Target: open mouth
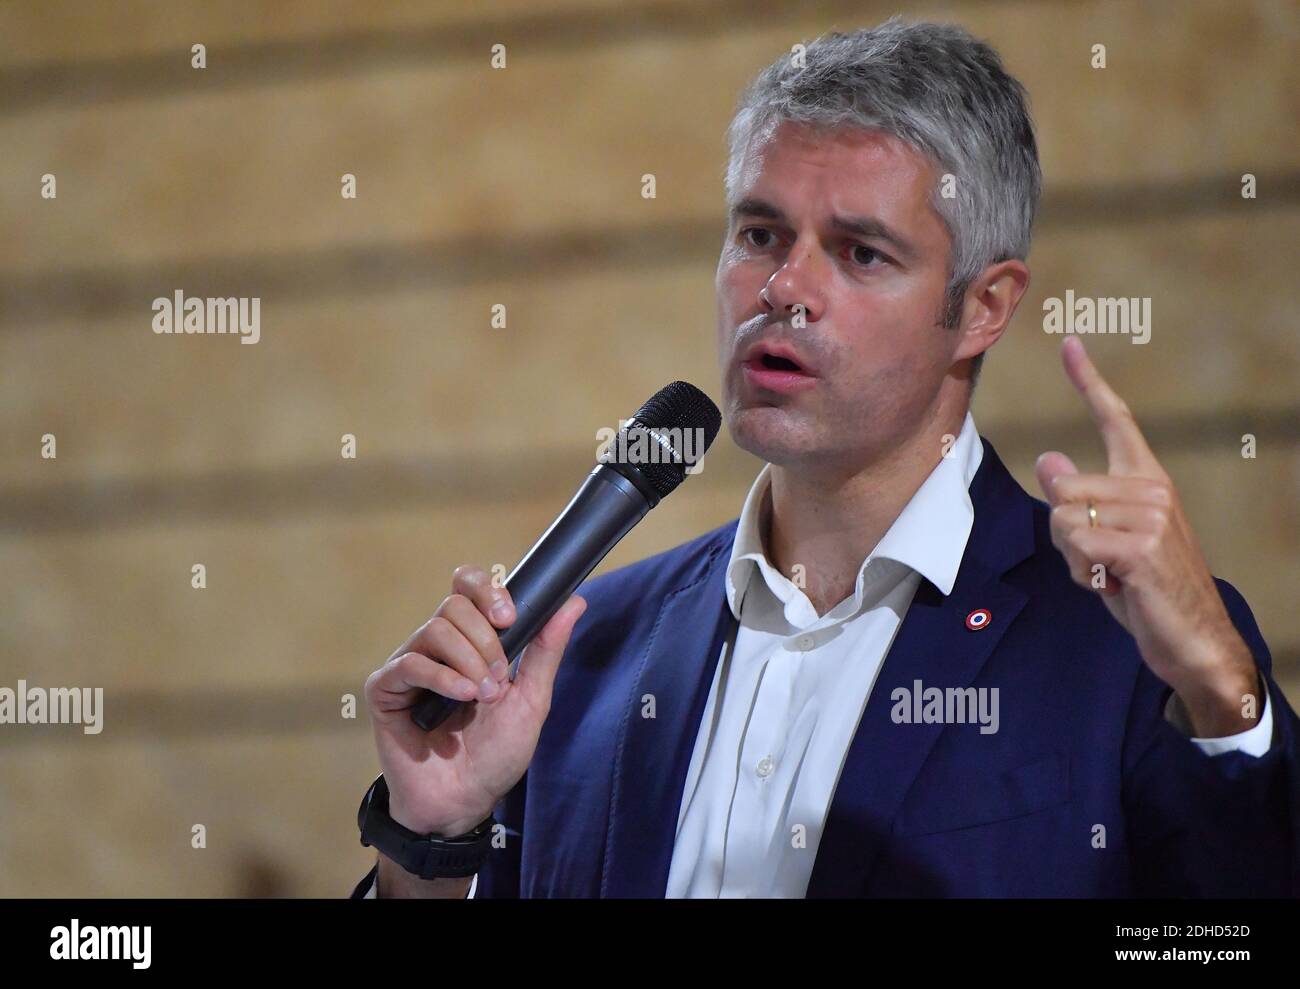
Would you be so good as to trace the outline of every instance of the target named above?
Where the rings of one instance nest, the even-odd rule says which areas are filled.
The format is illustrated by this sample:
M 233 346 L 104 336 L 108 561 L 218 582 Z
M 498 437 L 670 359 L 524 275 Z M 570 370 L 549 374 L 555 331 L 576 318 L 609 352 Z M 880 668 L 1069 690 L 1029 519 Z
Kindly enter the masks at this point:
M 771 354 L 764 354 L 759 361 L 760 366 L 766 370 L 770 370 L 803 373 L 802 367 L 792 360 Z
M 789 356 L 758 350 L 741 363 L 744 375 L 751 384 L 767 391 L 784 392 L 798 391 L 816 384 L 818 376 Z

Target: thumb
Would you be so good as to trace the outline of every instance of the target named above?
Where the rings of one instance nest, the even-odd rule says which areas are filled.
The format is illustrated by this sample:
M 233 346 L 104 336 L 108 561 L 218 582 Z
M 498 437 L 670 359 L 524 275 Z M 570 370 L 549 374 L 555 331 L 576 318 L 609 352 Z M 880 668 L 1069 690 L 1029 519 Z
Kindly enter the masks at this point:
M 1051 504 L 1056 505 L 1053 489 L 1053 485 L 1058 477 L 1079 474 L 1078 470 L 1069 457 L 1062 453 L 1054 451 L 1049 451 L 1040 455 L 1035 464 L 1035 475 L 1044 493 L 1046 500 Z
M 551 692 L 556 674 L 574 626 L 588 606 L 586 600 L 575 594 L 557 611 L 527 647 L 521 659 L 515 685 L 523 689 L 544 710 L 549 708 Z

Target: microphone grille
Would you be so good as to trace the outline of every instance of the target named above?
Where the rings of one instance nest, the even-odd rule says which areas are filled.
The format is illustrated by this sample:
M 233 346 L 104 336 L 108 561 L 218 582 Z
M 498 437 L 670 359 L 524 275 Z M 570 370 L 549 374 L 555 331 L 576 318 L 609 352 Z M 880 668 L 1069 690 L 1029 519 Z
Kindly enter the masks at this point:
M 611 444 L 607 458 L 634 466 L 662 498 L 672 492 L 685 478 L 687 469 L 700 460 L 716 438 L 721 425 L 721 413 L 711 399 L 697 387 L 685 381 L 674 381 L 658 391 L 638 409 Z

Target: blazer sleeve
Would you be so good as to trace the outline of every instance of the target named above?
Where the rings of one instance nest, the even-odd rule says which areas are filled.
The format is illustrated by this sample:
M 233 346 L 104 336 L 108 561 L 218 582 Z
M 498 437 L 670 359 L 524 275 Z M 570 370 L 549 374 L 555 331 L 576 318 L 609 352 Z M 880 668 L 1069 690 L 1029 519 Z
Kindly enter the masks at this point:
M 1215 578 L 1222 598 L 1235 626 L 1251 650 L 1267 686 L 1274 726 L 1270 749 L 1260 757 L 1237 751 L 1208 756 L 1165 719 L 1163 711 L 1172 691 L 1141 662 L 1127 718 L 1123 755 L 1123 803 L 1134 891 L 1141 896 L 1300 897 L 1300 771 L 1300 722 L 1272 675 L 1271 656 L 1247 603 L 1231 584 Z

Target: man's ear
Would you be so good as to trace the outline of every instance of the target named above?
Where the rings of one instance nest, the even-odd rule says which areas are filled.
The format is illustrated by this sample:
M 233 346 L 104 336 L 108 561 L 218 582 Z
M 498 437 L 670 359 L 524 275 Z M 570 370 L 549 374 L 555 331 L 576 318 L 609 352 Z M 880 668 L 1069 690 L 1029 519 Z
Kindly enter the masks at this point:
M 953 360 L 972 358 L 988 350 L 1003 334 L 1028 286 L 1030 278 L 1029 268 L 1021 261 L 1013 259 L 990 265 L 969 286 L 963 304 L 961 327 L 961 337 Z

